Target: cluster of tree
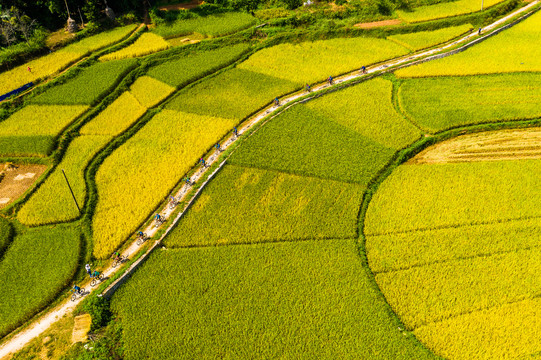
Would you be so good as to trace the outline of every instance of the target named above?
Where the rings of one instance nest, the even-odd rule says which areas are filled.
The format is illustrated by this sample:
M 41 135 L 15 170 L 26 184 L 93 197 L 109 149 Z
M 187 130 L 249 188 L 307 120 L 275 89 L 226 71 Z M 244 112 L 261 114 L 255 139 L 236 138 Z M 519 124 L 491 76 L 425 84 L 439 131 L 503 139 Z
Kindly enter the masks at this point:
M 23 13 L 18 9 L 14 7 L 7 9 L 2 9 L 0 6 L 0 32 L 2 43 L 8 46 L 12 44 L 21 41 L 23 38 L 27 43 L 29 42 L 36 24 L 36 20 L 31 18 Z
M 140 14 L 144 11 L 145 5 L 150 5 L 153 0 L 55 0 L 2 0 L 3 9 L 11 9 L 12 7 L 18 9 L 20 13 L 24 14 L 44 27 L 50 30 L 56 30 L 65 25 L 68 17 L 67 7 L 69 9 L 71 17 L 78 20 L 82 15 L 84 22 L 93 21 L 97 21 L 105 16 L 104 11 L 108 5 L 117 13 L 122 13 L 132 11 Z

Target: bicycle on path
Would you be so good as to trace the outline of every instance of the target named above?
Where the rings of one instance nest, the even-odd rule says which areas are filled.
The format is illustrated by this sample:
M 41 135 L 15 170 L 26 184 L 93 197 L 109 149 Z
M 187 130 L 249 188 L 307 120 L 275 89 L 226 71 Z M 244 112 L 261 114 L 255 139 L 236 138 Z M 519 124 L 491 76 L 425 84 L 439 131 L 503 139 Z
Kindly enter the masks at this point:
M 73 293 L 72 298 L 71 296 L 71 301 L 74 301 L 81 297 L 85 295 L 85 289 L 83 288 L 78 287 L 80 286 L 75 285 L 73 289 L 71 290 Z
M 118 252 L 114 252 L 112 256 L 113 261 L 112 266 L 114 268 L 128 260 L 127 256 L 123 255 Z
M 90 276 L 91 276 L 91 279 L 90 286 L 93 287 L 97 284 L 102 282 L 104 279 L 104 275 L 95 270 Z
M 139 231 L 137 234 L 137 245 L 142 245 L 145 241 L 149 239 L 148 235 L 147 234 L 142 232 L 143 231 Z

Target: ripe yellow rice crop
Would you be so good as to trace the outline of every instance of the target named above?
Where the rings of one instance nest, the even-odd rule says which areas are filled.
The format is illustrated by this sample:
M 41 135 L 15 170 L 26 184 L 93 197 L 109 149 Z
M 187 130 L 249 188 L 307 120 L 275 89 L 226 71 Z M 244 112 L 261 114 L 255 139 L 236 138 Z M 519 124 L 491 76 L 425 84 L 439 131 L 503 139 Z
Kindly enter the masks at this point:
M 89 107 L 85 105 L 29 105 L 16 112 L 7 119 L 0 123 L 0 136 L 13 135 L 23 136 L 34 135 L 57 135 L 67 126 L 80 115 Z
M 402 46 L 388 40 L 371 38 L 336 38 L 336 39 L 305 42 L 298 44 L 282 44 L 261 50 L 253 55 L 247 60 L 238 66 L 238 68 L 252 71 L 284 79 L 302 84 L 321 81 L 332 75 L 336 75 L 357 69 L 364 65 L 367 65 L 408 53 L 410 51 Z
M 541 298 L 529 299 L 463 315 L 441 322 L 433 323 L 417 328 L 414 332 L 416 337 L 437 354 L 447 359 L 467 360 L 528 359 L 538 358 L 541 351 L 541 311 Z
M 146 108 L 140 104 L 134 96 L 127 90 L 95 118 L 85 125 L 80 131 L 81 134 L 88 135 L 117 135 L 124 131 L 146 112 Z
M 396 270 L 459 258 L 484 255 L 494 253 L 526 249 L 537 245 L 541 236 L 541 219 L 535 218 L 526 220 L 508 221 L 497 223 L 420 231 L 416 231 L 366 237 L 366 249 L 370 267 L 374 273 Z
M 175 88 L 151 77 L 147 76 L 140 77 L 131 85 L 130 90 L 131 94 L 144 106 L 147 108 L 153 107 L 154 106 L 167 97 L 173 92 L 175 91 Z
M 388 39 L 397 43 L 413 51 L 422 49 L 448 41 L 458 36 L 467 32 L 474 27 L 470 24 L 466 24 L 458 26 L 450 27 L 436 30 L 394 35 L 388 37 Z
M 444 58 L 405 68 L 397 71 L 396 75 L 400 77 L 419 77 L 481 74 L 511 72 L 526 72 L 541 71 L 541 47 L 539 43 L 541 23 L 541 12 L 537 12 L 522 22 L 505 31 L 474 46 L 463 52 Z
M 423 165 L 405 165 L 398 168 L 383 182 L 370 203 L 365 221 L 365 232 L 370 235 L 462 225 L 541 216 L 541 191 L 541 178 L 539 174 L 541 170 L 541 160 L 516 160 L 514 161 L 481 162 Z
M 393 309 L 400 317 L 406 326 L 411 329 L 433 322 L 440 321 L 466 313 L 538 296 L 541 292 L 541 283 L 537 280 L 541 271 L 541 248 L 528 249 L 452 260 L 441 263 L 435 263 L 408 269 L 377 274 L 376 281 Z
M 30 226 L 70 220 L 76 218 L 79 214 L 70 193 L 61 170 L 64 169 L 77 200 L 80 207 L 84 206 L 84 201 L 86 193 L 86 185 L 84 179 L 84 171 L 86 166 L 99 149 L 112 139 L 110 136 L 84 136 L 76 138 L 70 145 L 62 161 L 44 183 L 32 196 L 21 209 L 18 214 L 19 221 Z
M 404 20 L 411 23 L 443 18 L 465 14 L 476 12 L 481 10 L 481 3 L 477 0 L 457 0 L 459 1 L 446 2 L 414 8 L 413 11 L 409 11 L 397 10 L 398 16 Z M 485 8 L 502 2 L 504 0 L 484 0 L 483 4 Z
M 209 117 L 168 110 L 164 110 L 148 122 L 142 129 L 108 157 L 101 166 L 96 175 L 99 199 L 93 220 L 94 247 L 93 252 L 97 258 L 106 258 L 115 249 L 147 219 L 149 214 L 176 184 L 192 165 L 196 164 L 199 156 L 214 145 L 234 124 L 233 120 Z
M 124 27 L 116 29 L 87 38 L 47 55 L 31 61 L 6 72 L 0 73 L 0 95 L 8 92 L 30 82 L 35 82 L 50 76 L 61 70 L 73 62 L 81 58 L 91 52 L 119 41 L 133 31 L 136 25 L 129 25 Z M 31 67 L 31 72 L 26 68 Z
M 156 34 L 152 33 L 144 33 L 132 44 L 122 49 L 112 53 L 100 57 L 100 61 L 116 60 L 135 57 L 147 55 L 156 52 L 167 49 L 171 46 L 167 41 L 160 36 Z

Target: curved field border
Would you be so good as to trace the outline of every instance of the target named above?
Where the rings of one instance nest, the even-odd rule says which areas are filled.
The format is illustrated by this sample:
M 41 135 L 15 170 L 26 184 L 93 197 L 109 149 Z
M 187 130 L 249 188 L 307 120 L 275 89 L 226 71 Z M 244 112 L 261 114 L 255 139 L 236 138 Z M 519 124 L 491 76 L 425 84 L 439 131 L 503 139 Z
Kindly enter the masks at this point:
M 470 43 L 465 42 L 478 35 L 471 34 L 452 43 L 439 48 L 413 55 L 407 56 L 368 68 L 366 75 L 356 72 L 350 73 L 336 79 L 336 86 L 325 84 L 316 85 L 312 90 L 318 94 L 307 94 L 303 92 L 298 92 L 281 99 L 282 104 L 289 106 L 274 105 L 268 106 L 242 123 L 240 134 L 250 135 L 261 126 L 291 106 L 322 96 L 327 93 L 368 80 L 399 68 L 450 55 L 462 51 L 476 43 L 504 29 L 503 28 L 478 38 Z M 541 124 L 541 119 L 522 122 L 506 122 L 495 124 L 486 124 L 449 130 L 418 141 L 411 146 L 398 152 L 388 166 L 370 182 L 363 198 L 359 215 L 359 248 L 362 261 L 367 263 L 364 247 L 365 240 L 363 231 L 364 225 L 364 217 L 371 198 L 381 182 L 399 165 L 425 148 L 435 143 L 464 133 L 494 129 L 533 126 Z M 123 255 L 136 254 L 137 260 L 124 273 L 110 267 L 104 270 L 104 275 L 112 277 L 109 282 L 99 287 L 97 293 L 107 287 L 103 294 L 108 295 L 113 293 L 118 284 L 125 280 L 138 265 L 142 263 L 153 250 L 176 224 L 190 204 L 194 201 L 202 187 L 194 188 L 191 192 L 185 184 L 172 194 L 180 197 L 181 203 L 175 209 L 171 209 L 166 205 L 161 212 L 167 216 L 175 217 L 174 221 L 168 221 L 167 230 L 158 230 L 151 219 L 147 222 L 148 226 L 143 230 L 149 235 L 157 239 L 152 246 L 143 246 L 146 252 L 138 252 L 139 248 L 135 241 L 123 251 Z M 83 301 L 81 297 L 76 302 L 64 301 L 59 306 L 42 316 L 38 315 L 33 318 L 40 319 L 19 332 L 11 336 L 0 348 L 0 358 L 20 349 L 30 341 L 42 333 L 59 318 L 75 309 Z M 199 169 L 194 178 L 210 181 L 213 175 L 220 169 L 223 162 L 239 144 L 236 137 L 231 136 L 223 140 L 225 152 L 221 154 L 213 153 L 207 155 L 209 169 Z M 493 29 L 539 4 L 537 0 L 486 27 L 485 30 Z M 536 9 L 503 27 L 509 27 L 519 22 L 537 10 Z M 461 43 L 467 44 L 459 48 L 454 48 Z M 88 287 L 88 283 L 82 285 Z

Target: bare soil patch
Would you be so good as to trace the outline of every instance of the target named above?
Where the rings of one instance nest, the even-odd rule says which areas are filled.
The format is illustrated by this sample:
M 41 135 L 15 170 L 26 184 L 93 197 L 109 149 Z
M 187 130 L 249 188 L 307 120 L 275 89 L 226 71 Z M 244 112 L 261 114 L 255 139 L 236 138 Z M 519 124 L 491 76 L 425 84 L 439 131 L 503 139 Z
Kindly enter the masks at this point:
M 38 178 L 44 173 L 47 168 L 45 165 L 24 165 L 0 163 L 0 173 L 4 174 L 0 183 L 0 209 L 7 207 L 10 204 L 18 198 L 35 183 Z
M 168 5 L 160 7 L 159 6 L 159 10 L 166 11 L 171 10 L 192 9 L 202 4 L 203 1 L 199 0 L 192 0 L 192 1 L 181 3 Z
M 465 135 L 444 141 L 429 148 L 423 151 L 407 162 L 410 164 L 422 164 L 466 162 L 481 161 L 495 161 L 525 159 L 541 159 L 541 128 L 530 128 L 526 129 L 505 130 L 479 133 Z
M 379 27 L 402 24 L 401 23 L 403 22 L 399 19 L 393 19 L 389 20 L 379 21 L 373 22 L 356 24 L 353 26 L 364 29 L 369 29 Z

